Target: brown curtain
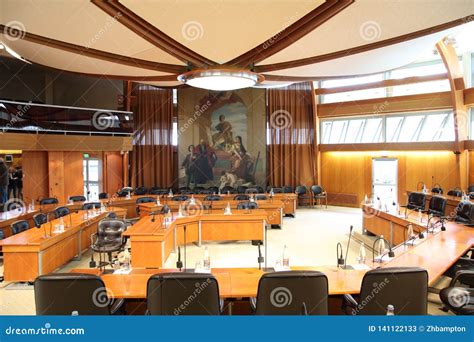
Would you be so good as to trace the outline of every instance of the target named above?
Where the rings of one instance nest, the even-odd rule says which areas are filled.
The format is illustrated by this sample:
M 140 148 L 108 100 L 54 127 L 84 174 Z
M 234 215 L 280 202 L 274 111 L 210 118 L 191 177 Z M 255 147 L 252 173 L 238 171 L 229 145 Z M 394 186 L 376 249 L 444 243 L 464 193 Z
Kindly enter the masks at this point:
M 268 183 L 273 186 L 291 185 L 293 187 L 300 185 L 310 186 L 317 183 L 316 153 L 317 153 L 314 104 L 314 91 L 311 83 L 306 82 L 291 85 L 287 87 L 267 90 L 267 117 L 269 132 L 269 146 L 267 162 Z
M 133 94 L 136 99 L 134 109 L 134 144 L 131 156 L 131 182 L 132 186 L 143 186 L 150 187 L 154 186 L 165 187 L 171 187 L 176 178 L 175 175 L 175 161 L 172 142 L 172 132 L 174 108 L 173 105 L 173 95 L 171 89 L 161 89 L 140 84 L 134 86 Z

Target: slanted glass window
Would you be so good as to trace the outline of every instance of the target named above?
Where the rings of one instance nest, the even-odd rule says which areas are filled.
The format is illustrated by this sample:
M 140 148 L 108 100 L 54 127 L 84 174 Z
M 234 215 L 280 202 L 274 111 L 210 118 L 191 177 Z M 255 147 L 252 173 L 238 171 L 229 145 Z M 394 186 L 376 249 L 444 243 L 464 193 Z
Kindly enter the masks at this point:
M 409 77 L 421 76 L 425 76 L 439 74 L 446 73 L 446 69 L 442 61 L 440 60 L 437 62 L 423 65 L 411 66 L 390 71 L 390 79 L 397 79 Z
M 445 80 L 433 81 L 429 82 L 417 83 L 395 86 L 392 89 L 392 96 L 396 96 L 411 95 L 428 93 L 448 91 L 450 90 L 449 80 Z

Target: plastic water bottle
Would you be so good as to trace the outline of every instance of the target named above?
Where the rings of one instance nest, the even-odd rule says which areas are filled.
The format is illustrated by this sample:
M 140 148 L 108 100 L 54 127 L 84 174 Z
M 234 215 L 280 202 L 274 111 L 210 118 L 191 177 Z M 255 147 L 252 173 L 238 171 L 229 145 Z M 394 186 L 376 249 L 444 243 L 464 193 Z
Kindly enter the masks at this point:
M 129 270 L 130 268 L 130 258 L 131 260 L 130 254 L 127 247 L 124 251 L 123 262 L 123 269 L 125 270 Z
M 206 245 L 204 252 L 203 264 L 203 268 L 206 270 L 210 270 L 210 257 L 208 248 Z
M 422 212 L 420 208 L 418 211 L 418 218 L 420 222 L 421 223 L 422 223 L 423 217 L 422 216 Z
M 285 268 L 289 268 L 289 256 L 288 249 L 286 245 L 284 245 L 282 256 L 282 266 Z
M 160 206 L 161 205 L 160 200 L 160 199 L 161 198 L 157 197 L 156 205 Z
M 385 244 L 384 237 L 382 234 L 380 237 L 380 240 L 378 241 L 377 252 L 379 256 L 382 256 L 384 254 L 385 250 Z
M 387 308 L 386 315 L 388 316 L 392 316 L 396 315 L 394 313 L 394 306 L 390 304 L 386 306 L 388 307 Z
M 364 199 L 364 204 L 368 204 L 369 203 L 367 194 L 365 194 Z
M 79 316 L 79 314 L 77 310 L 75 310 L 71 312 L 71 316 Z
M 366 260 L 366 251 L 365 244 L 362 242 L 360 246 L 358 260 L 359 264 L 364 264 Z

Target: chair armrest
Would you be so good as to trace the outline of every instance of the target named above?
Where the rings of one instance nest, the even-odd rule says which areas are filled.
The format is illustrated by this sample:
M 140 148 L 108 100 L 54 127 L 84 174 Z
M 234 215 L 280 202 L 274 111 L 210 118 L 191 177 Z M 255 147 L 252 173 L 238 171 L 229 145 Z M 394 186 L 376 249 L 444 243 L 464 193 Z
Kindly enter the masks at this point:
M 343 299 L 347 302 L 348 306 L 355 308 L 359 305 L 357 301 L 353 298 L 353 296 L 349 294 L 344 294 L 343 297 Z
M 250 304 L 252 312 L 255 313 L 256 311 L 256 303 L 257 299 L 255 297 L 251 297 L 250 300 Z
M 113 315 L 124 314 L 123 309 L 125 301 L 125 299 L 121 298 L 122 299 L 117 299 L 113 301 L 110 307 L 110 313 Z
M 455 287 L 456 284 L 459 280 L 459 278 L 465 276 L 472 277 L 474 282 L 474 270 L 458 270 L 455 275 L 451 281 L 449 287 Z
M 97 233 L 94 233 L 90 235 L 91 245 L 91 246 L 95 245 L 95 244 L 97 240 Z

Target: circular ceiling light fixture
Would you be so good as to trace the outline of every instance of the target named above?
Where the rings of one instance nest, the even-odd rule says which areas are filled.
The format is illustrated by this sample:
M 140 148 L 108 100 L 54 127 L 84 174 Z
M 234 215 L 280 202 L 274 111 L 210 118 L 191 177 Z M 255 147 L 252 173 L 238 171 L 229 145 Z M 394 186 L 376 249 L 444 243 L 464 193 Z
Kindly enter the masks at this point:
M 238 69 L 198 69 L 184 73 L 178 76 L 178 80 L 190 86 L 200 88 L 217 91 L 222 91 L 240 89 L 254 86 L 255 85 L 264 81 L 264 77 L 261 75 L 248 70 Z

